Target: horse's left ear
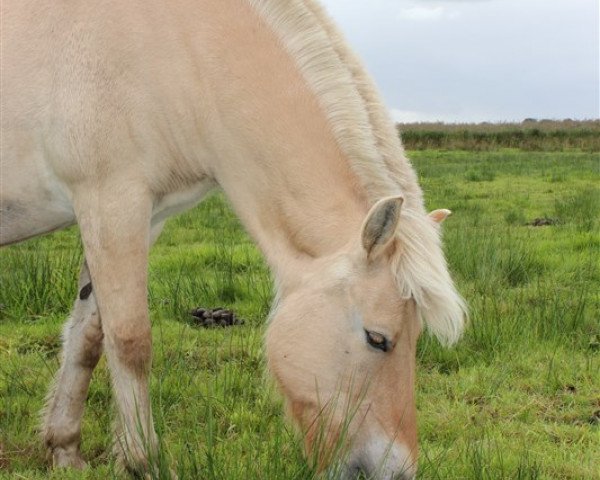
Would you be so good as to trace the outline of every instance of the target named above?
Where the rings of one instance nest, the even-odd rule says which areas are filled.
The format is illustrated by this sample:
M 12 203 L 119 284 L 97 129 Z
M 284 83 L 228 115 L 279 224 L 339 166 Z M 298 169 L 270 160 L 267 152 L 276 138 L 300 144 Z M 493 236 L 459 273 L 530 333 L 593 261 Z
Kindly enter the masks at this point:
M 452 213 L 450 210 L 446 209 L 436 209 L 438 210 L 431 211 L 428 215 L 432 220 L 439 224 L 440 224 Z
M 369 259 L 375 258 L 389 246 L 394 237 L 400 217 L 401 209 L 403 202 L 403 197 L 398 196 L 384 198 L 378 201 L 369 211 L 362 227 L 361 238 L 363 247 L 367 253 Z

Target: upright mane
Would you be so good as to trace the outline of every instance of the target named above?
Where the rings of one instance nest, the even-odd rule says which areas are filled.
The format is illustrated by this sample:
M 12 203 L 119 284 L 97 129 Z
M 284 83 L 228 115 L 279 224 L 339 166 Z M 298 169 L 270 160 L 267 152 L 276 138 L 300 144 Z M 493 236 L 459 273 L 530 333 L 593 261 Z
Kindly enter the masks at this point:
M 440 230 L 426 215 L 422 193 L 413 168 L 406 156 L 394 125 L 371 79 L 357 57 L 348 47 L 345 40 L 321 6 L 312 0 L 248 0 L 277 35 L 315 95 L 329 122 L 332 132 L 372 205 L 382 197 L 401 194 L 404 200 L 395 253 L 391 263 L 398 287 L 405 298 L 414 297 L 421 320 L 442 343 L 454 343 L 463 332 L 466 310 L 466 305 L 456 290 L 448 271 L 441 244 Z

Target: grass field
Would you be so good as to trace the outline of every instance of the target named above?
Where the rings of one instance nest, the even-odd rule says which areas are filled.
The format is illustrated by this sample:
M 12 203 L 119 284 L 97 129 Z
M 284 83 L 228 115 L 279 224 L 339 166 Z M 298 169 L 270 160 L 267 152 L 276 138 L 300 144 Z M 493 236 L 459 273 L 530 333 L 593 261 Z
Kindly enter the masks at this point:
M 470 327 L 455 349 L 443 349 L 432 339 L 423 335 L 418 348 L 418 403 L 421 452 L 419 468 L 422 479 L 600 479 L 600 283 L 598 217 L 600 203 L 598 154 L 571 149 L 560 152 L 527 152 L 506 149 L 482 152 L 425 150 L 411 153 L 430 208 L 450 208 L 455 214 L 444 224 L 446 253 L 457 284 L 470 305 Z M 155 352 L 151 387 L 155 418 L 165 457 L 182 479 L 311 479 L 315 474 L 302 458 L 301 442 L 284 417 L 282 402 L 263 370 L 262 338 L 271 297 L 270 276 L 261 258 L 220 195 L 214 196 L 190 212 L 171 220 L 152 253 L 150 265 L 150 300 Z M 118 475 L 110 452 L 112 409 L 107 369 L 103 360 L 94 375 L 84 422 L 82 451 L 92 466 L 83 472 L 50 472 L 35 431 L 48 384 L 58 367 L 59 331 L 76 293 L 76 271 L 82 255 L 77 231 L 72 229 L 0 250 L 0 478 L 31 479 L 107 479 Z M 241 327 L 207 330 L 192 326 L 187 311 L 196 306 L 228 306 L 247 322 Z

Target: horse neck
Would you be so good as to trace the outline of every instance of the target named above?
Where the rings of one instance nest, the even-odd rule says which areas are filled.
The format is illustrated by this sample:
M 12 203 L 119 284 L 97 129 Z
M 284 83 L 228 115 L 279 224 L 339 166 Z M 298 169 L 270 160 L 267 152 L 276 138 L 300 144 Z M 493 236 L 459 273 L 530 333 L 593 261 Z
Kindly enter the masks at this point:
M 226 2 L 208 2 L 205 8 L 215 24 L 223 23 L 228 28 L 211 31 L 201 46 L 211 51 L 211 58 L 219 58 L 219 63 L 202 70 L 219 109 L 203 116 L 207 122 L 205 131 L 215 133 L 212 137 L 218 144 L 210 170 L 227 195 L 246 228 L 255 239 L 277 275 L 294 262 L 318 258 L 336 252 L 358 235 L 370 201 L 352 168 L 346 148 L 342 148 L 323 101 L 324 93 L 319 94 L 299 67 L 294 54 L 285 48 L 278 32 L 245 1 L 235 7 L 245 10 L 232 18 Z M 349 82 L 348 89 L 354 92 L 353 101 L 340 94 L 338 106 L 362 101 Z M 349 76 L 346 68 L 334 62 L 327 71 L 337 68 L 339 74 Z M 288 12 L 291 19 L 299 17 Z M 329 46 L 324 38 L 324 48 Z
M 345 161 L 333 142 L 328 145 L 334 147 L 331 152 L 322 151 L 329 147 L 321 142 L 317 152 L 307 147 L 303 150 L 271 155 L 262 154 L 245 159 L 243 164 L 230 168 L 226 178 L 220 177 L 219 182 L 248 232 L 254 239 L 265 256 L 279 284 L 288 283 L 286 278 L 293 278 L 302 270 L 319 263 L 313 261 L 339 252 L 358 239 L 361 225 L 367 212 L 367 201 L 353 178 Z M 270 145 L 290 145 L 291 139 L 287 137 L 287 142 L 276 141 Z

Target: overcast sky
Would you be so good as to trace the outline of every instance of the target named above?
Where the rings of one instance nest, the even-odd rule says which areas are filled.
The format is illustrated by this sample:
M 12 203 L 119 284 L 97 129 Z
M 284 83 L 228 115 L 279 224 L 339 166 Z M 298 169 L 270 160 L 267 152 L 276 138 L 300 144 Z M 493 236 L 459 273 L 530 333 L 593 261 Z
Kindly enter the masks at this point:
M 321 0 L 345 33 L 349 42 L 362 57 L 378 84 L 396 121 L 444 121 L 448 122 L 521 121 L 526 118 L 586 119 L 599 117 L 599 27 L 600 17 L 599 0 Z

